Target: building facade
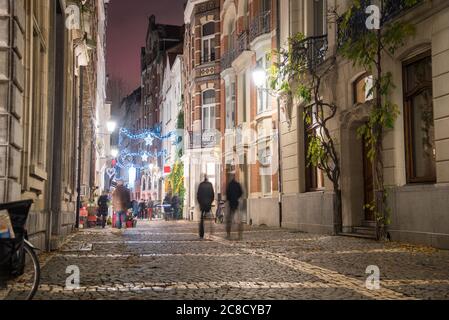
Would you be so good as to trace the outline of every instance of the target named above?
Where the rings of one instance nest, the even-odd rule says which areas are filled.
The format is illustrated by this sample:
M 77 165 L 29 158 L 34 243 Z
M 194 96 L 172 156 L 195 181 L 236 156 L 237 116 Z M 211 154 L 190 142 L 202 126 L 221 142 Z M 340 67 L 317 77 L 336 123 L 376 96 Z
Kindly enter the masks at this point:
M 186 198 L 184 217 L 193 220 L 199 220 L 200 214 L 196 201 L 196 191 L 200 182 L 207 176 L 213 186 L 218 199 L 222 193 L 222 184 L 221 142 L 220 133 L 222 129 L 221 85 L 220 74 L 221 70 L 220 59 L 221 50 L 220 37 L 221 32 L 220 1 L 190 0 L 186 4 L 184 15 L 185 28 L 184 45 L 184 110 L 186 135 L 185 140 L 185 152 L 183 159 L 185 166 L 185 180 L 188 197 Z
M 167 151 L 163 156 L 163 181 L 164 185 L 162 189 L 163 191 L 162 198 L 164 198 L 166 193 L 170 193 L 172 191 L 170 186 L 166 179 L 171 172 L 175 164 L 179 159 L 180 143 L 178 138 L 183 136 L 183 132 L 178 132 L 178 121 L 181 114 L 183 103 L 183 98 L 182 91 L 183 85 L 182 80 L 183 58 L 182 54 L 183 46 L 182 44 L 167 51 L 166 58 L 164 76 L 161 95 L 162 99 L 161 117 L 162 123 L 162 136 L 172 136 L 162 142 L 162 150 Z
M 449 211 L 448 184 L 449 180 L 448 141 L 448 87 L 449 21 L 449 7 L 447 1 L 420 1 L 412 7 L 401 1 L 395 2 L 388 8 L 389 20 L 402 19 L 416 26 L 416 34 L 408 39 L 403 46 L 392 55 L 383 55 L 383 71 L 392 73 L 395 87 L 391 95 L 391 102 L 398 105 L 400 113 L 393 129 L 386 132 L 383 139 L 383 172 L 386 184 L 389 188 L 388 202 L 391 209 L 391 223 L 387 229 L 392 240 L 412 242 L 449 249 Z M 293 1 L 281 0 L 281 43 L 285 45 L 288 37 L 299 32 L 305 35 L 306 40 L 327 51 L 323 64 L 332 61 L 336 64 L 328 82 L 324 85 L 322 95 L 328 101 L 334 102 L 338 107 L 338 112 L 331 125 L 332 132 L 338 142 L 337 147 L 341 163 L 342 227 L 344 233 L 369 235 L 373 233 L 374 216 L 363 207 L 373 196 L 373 171 L 362 142 L 357 136 L 357 129 L 368 120 L 371 104 L 367 89 L 372 81 L 371 75 L 341 56 L 338 51 L 338 36 L 339 24 L 326 19 L 328 10 L 335 8 L 341 16 L 349 7 L 350 1 Z M 292 110 L 291 124 L 284 120 L 282 128 L 283 193 L 283 226 L 309 232 L 333 233 L 333 195 L 331 183 L 316 169 L 306 166 L 305 140 L 307 135 L 303 121 L 303 108 L 299 102 Z M 352 33 L 360 31 L 355 24 L 350 26 Z
M 242 184 L 245 192 L 241 207 L 243 217 L 250 224 L 279 226 L 281 221 L 279 199 L 279 172 L 277 131 L 279 127 L 278 120 L 278 109 L 277 100 L 270 94 L 268 79 L 261 88 L 257 88 L 253 80 L 253 71 L 259 68 L 268 70 L 272 63 L 271 52 L 277 49 L 277 0 L 227 0 L 221 2 L 221 45 L 222 49 L 221 64 L 221 99 L 223 106 L 221 114 L 221 121 L 223 128 L 223 148 L 222 159 L 224 166 L 223 189 L 229 180 L 229 173 L 235 173 L 238 181 Z
M 86 61 L 87 51 L 87 44 L 81 20 L 88 18 L 79 14 L 81 3 L 75 3 L 78 7 L 70 9 L 64 1 L 48 0 L 35 1 L 27 0 L 6 0 L 0 2 L 1 27 L 0 36 L 1 101 L 0 112 L 0 202 L 7 202 L 29 199 L 34 200 L 27 226 L 31 241 L 40 248 L 50 250 L 58 247 L 65 235 L 72 231 L 76 223 L 77 173 L 79 169 L 76 159 L 78 158 L 80 113 L 79 108 L 80 85 L 79 68 Z M 96 11 L 100 6 L 104 8 L 106 2 L 98 0 L 91 4 Z M 91 21 L 84 21 L 85 25 L 92 25 Z
M 167 51 L 182 44 L 183 38 L 183 28 L 180 26 L 157 24 L 155 15 L 149 17 L 149 21 L 146 38 L 146 46 L 142 50 L 141 56 L 142 74 L 141 78 L 142 94 L 142 108 L 139 123 L 140 130 L 151 130 L 159 134 L 162 132 L 162 124 L 161 119 L 163 103 L 162 90 Z M 141 171 L 141 179 L 145 180 L 147 183 L 151 180 L 153 188 L 157 187 L 157 192 L 151 191 L 152 200 L 162 200 L 163 186 L 163 156 L 149 158 L 147 168 Z M 154 139 L 150 145 L 142 144 L 141 149 L 149 152 L 155 154 L 162 150 L 162 142 L 158 139 Z

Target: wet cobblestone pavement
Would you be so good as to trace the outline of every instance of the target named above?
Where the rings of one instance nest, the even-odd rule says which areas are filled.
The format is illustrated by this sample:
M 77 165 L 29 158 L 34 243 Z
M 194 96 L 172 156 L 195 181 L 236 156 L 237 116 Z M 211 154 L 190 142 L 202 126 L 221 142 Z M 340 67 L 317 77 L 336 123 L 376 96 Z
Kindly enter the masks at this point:
M 224 225 L 215 225 L 213 234 L 207 234 L 205 241 L 197 237 L 197 224 L 183 221 L 173 222 L 139 222 L 137 229 L 129 229 L 121 233 L 106 229 L 90 229 L 71 235 L 65 245 L 57 252 L 41 255 L 42 273 L 41 285 L 35 299 L 80 299 L 84 300 L 101 299 L 178 299 L 182 300 L 223 299 L 260 299 L 264 300 L 331 299 L 449 299 L 449 252 L 429 248 L 393 243 L 383 243 L 362 239 L 307 234 L 270 228 L 247 227 L 242 241 L 225 240 Z M 366 289 L 366 267 L 375 264 L 380 269 L 381 287 L 378 291 Z M 80 271 L 80 287 L 76 289 L 66 289 L 67 266 L 78 266 Z M 10 284 L 11 290 L 5 299 L 15 299 L 19 284 Z

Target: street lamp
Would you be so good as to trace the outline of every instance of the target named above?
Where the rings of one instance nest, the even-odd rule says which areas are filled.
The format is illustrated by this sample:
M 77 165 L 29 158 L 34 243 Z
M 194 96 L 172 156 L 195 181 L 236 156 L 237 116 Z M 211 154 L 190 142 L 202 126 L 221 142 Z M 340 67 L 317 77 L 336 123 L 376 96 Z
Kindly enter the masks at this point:
M 119 153 L 118 149 L 114 148 L 112 149 L 111 150 L 111 155 L 113 158 L 117 158 L 117 157 Z
M 279 216 L 280 228 L 282 225 L 282 200 L 283 190 L 282 171 L 281 136 L 281 123 L 280 116 L 281 112 L 280 101 L 280 96 L 277 94 L 273 94 L 275 90 L 271 90 L 268 88 L 266 88 L 267 78 L 268 78 L 267 73 L 261 66 L 257 66 L 252 73 L 254 83 L 257 89 L 263 91 L 267 92 L 271 95 L 275 96 L 277 100 L 277 115 L 278 129 L 277 133 L 278 139 L 278 178 L 279 200 L 278 198 L 279 206 Z
M 260 66 L 259 66 L 255 68 L 253 72 L 253 80 L 255 85 L 258 89 L 262 89 L 265 85 L 267 80 L 267 74 L 265 70 Z
M 110 134 L 112 134 L 115 130 L 117 125 L 116 122 L 112 121 L 108 121 L 107 124 L 107 129 Z

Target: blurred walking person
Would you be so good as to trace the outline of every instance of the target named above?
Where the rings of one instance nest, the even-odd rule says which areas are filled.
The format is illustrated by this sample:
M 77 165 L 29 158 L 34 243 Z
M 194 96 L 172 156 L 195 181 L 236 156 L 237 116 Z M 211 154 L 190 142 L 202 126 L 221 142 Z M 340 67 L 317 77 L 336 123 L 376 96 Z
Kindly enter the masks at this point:
M 173 215 L 174 220 L 178 220 L 179 218 L 179 214 L 180 200 L 177 194 L 174 194 L 174 195 L 171 201 L 171 204 Z
M 116 213 L 116 227 L 119 229 L 126 227 L 126 218 L 128 209 L 131 207 L 131 197 L 129 189 L 126 188 L 123 181 L 118 181 L 117 186 L 113 193 L 113 206 Z
M 206 175 L 204 181 L 199 185 L 197 195 L 197 200 L 200 206 L 201 215 L 199 231 L 199 235 L 202 240 L 204 237 L 204 221 L 205 215 L 211 211 L 212 205 L 215 198 L 214 190 L 212 184 L 208 180 Z
M 99 198 L 97 202 L 98 208 L 98 212 L 97 216 L 101 221 L 101 225 L 103 229 L 105 228 L 108 215 L 109 203 L 109 199 L 108 195 L 106 191 L 103 191 L 103 193 Z
M 231 177 L 231 180 L 228 185 L 226 191 L 226 197 L 229 203 L 229 213 L 226 220 L 226 225 L 227 239 L 231 239 L 231 234 L 232 224 L 235 217 L 235 214 L 239 207 L 239 201 L 243 194 L 242 186 L 237 182 L 235 178 L 234 172 Z M 238 224 L 239 240 L 243 239 L 242 238 L 243 228 L 242 220 L 240 216 L 238 216 Z

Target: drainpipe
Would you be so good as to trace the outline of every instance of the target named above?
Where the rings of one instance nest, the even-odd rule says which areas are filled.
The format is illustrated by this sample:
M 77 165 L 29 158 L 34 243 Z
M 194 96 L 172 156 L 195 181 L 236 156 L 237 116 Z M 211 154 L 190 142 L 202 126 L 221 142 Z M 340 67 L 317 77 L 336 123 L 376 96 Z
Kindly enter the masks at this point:
M 278 178 L 279 200 L 278 198 L 279 206 L 279 227 L 282 228 L 282 207 L 283 185 L 283 174 L 282 170 L 283 166 L 282 155 L 281 138 L 282 134 L 281 129 L 281 116 L 280 97 L 277 97 L 277 101 L 278 133 L 278 159 L 279 169 Z M 279 52 L 281 48 L 280 29 L 280 0 L 276 0 L 276 32 L 277 48 Z M 280 57 L 278 53 L 278 62 L 280 65 Z
M 83 126 L 82 122 L 83 118 L 83 93 L 84 71 L 84 67 L 80 65 L 80 81 L 79 104 L 79 110 L 78 141 L 78 156 L 77 185 L 77 200 L 76 217 L 75 228 L 78 229 L 79 227 L 80 210 L 81 202 L 81 168 L 82 160 L 81 162 L 82 156 L 82 134 Z

